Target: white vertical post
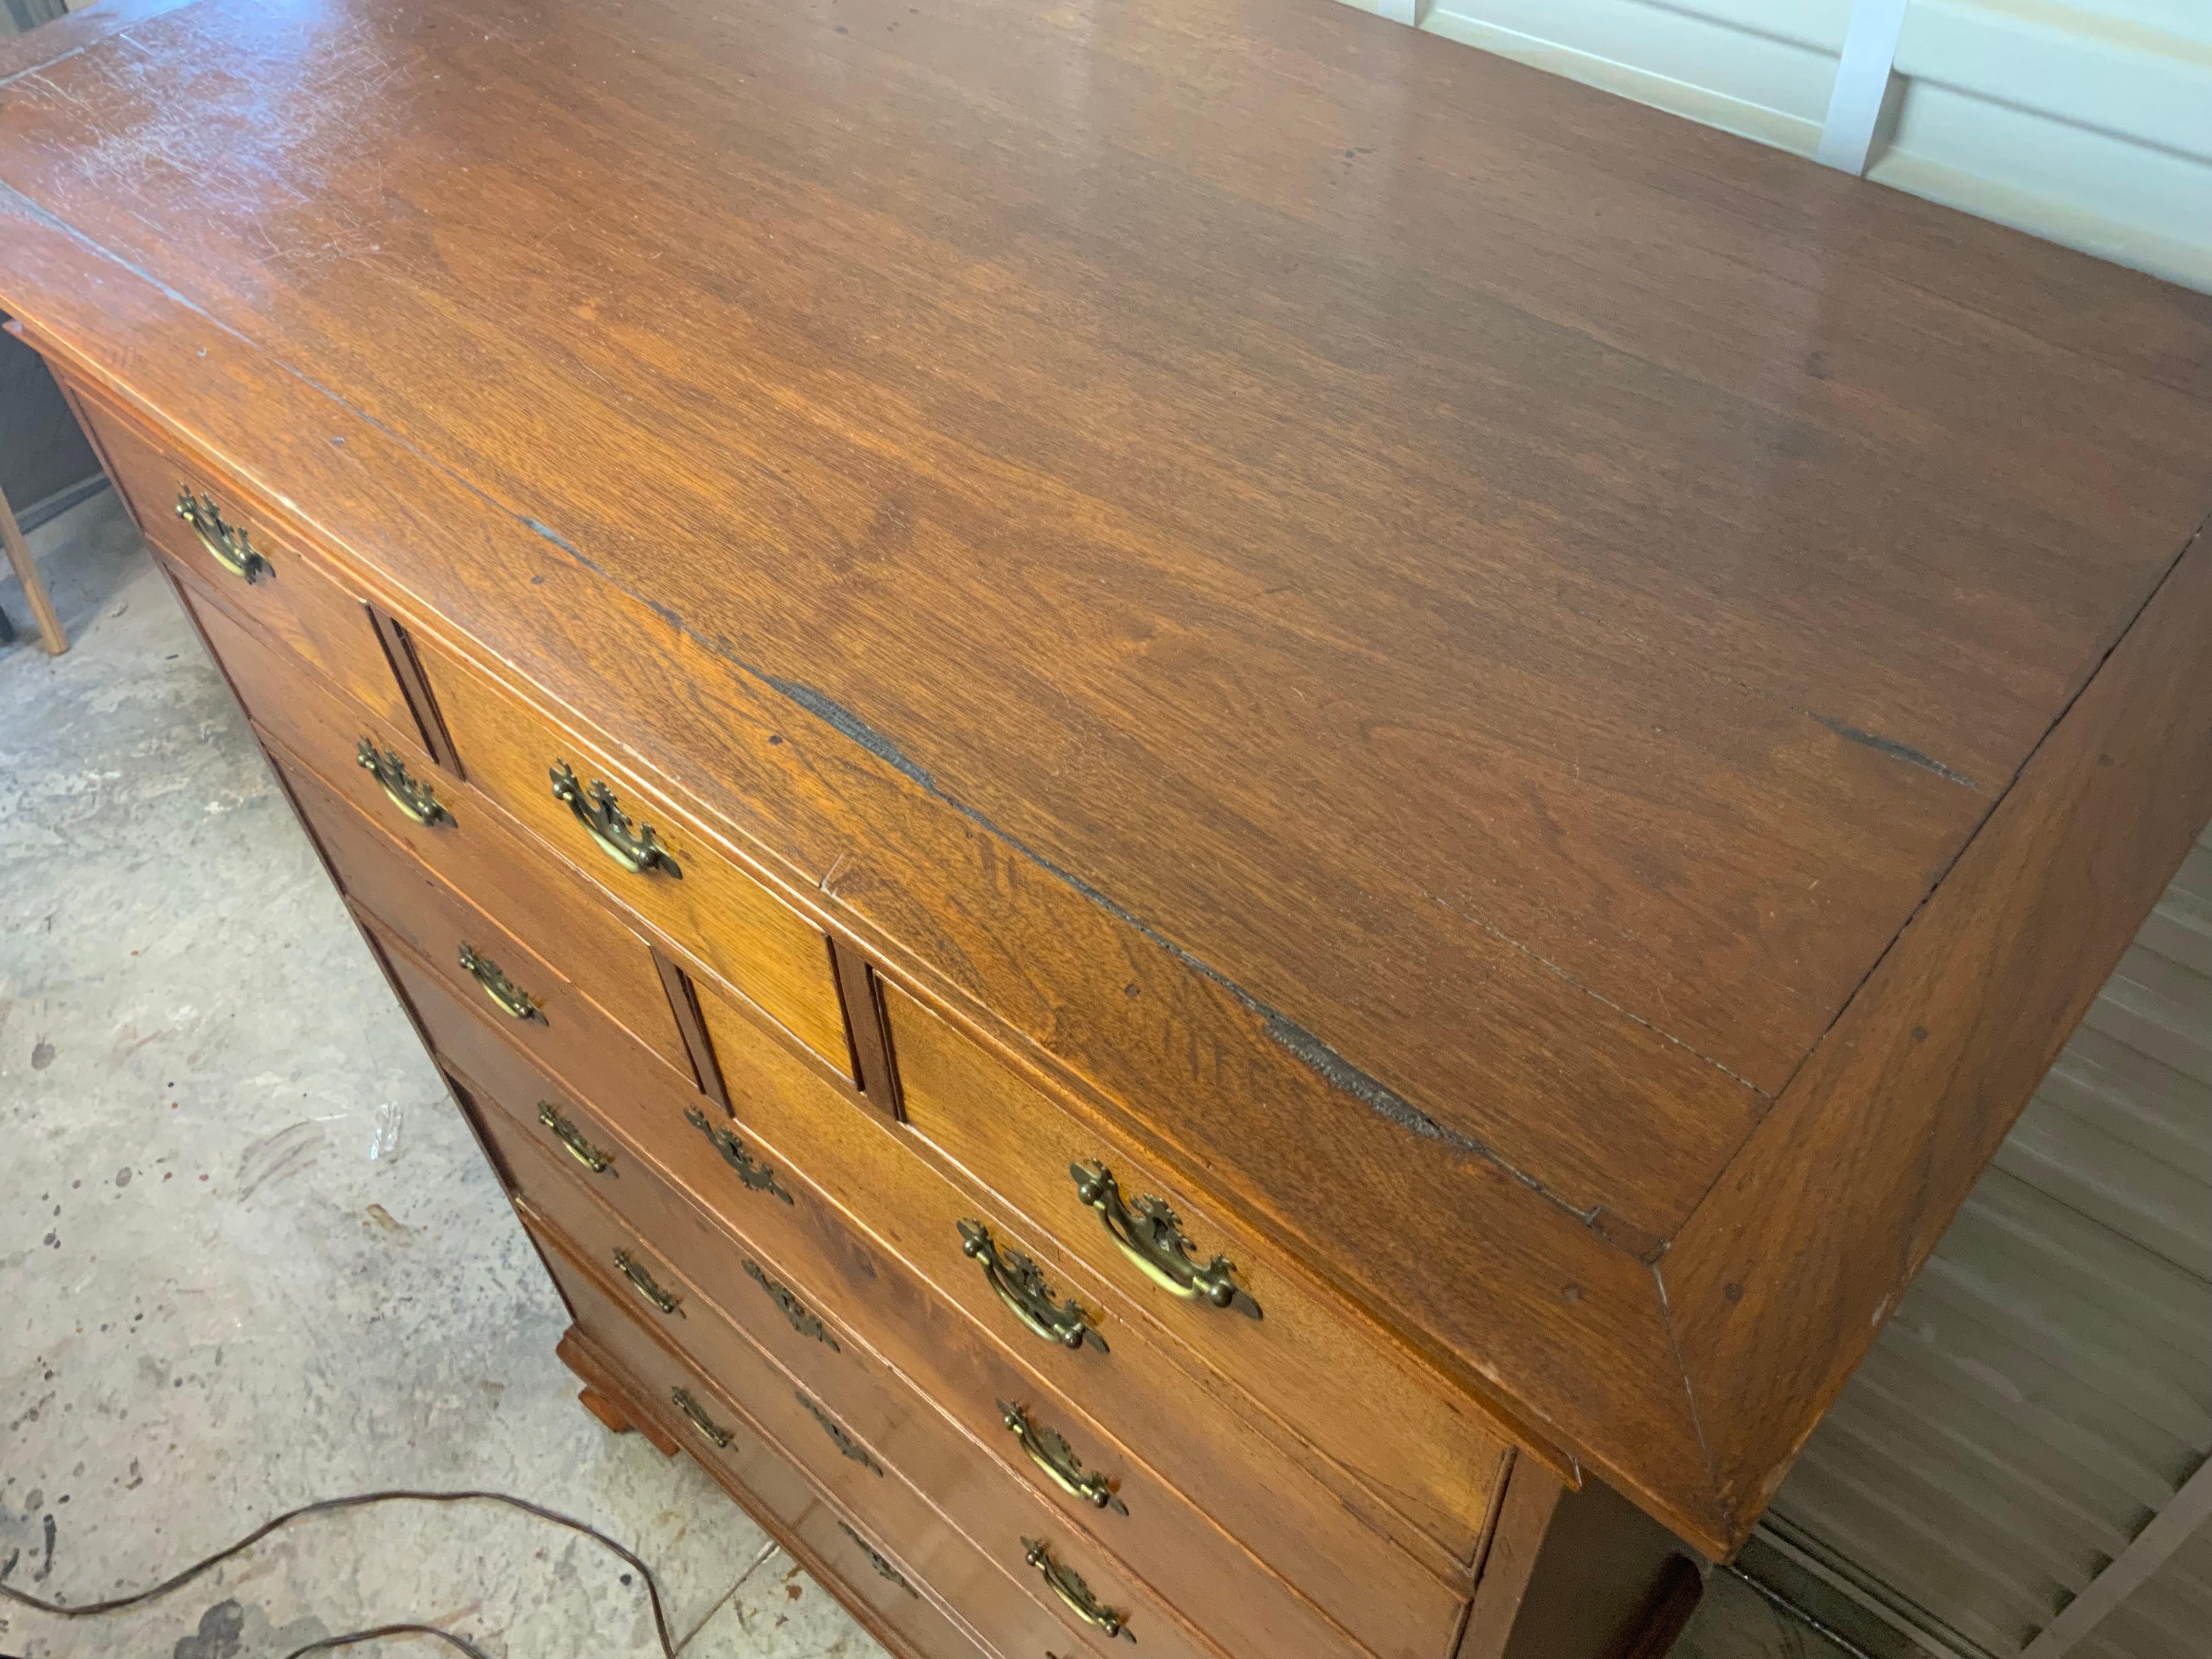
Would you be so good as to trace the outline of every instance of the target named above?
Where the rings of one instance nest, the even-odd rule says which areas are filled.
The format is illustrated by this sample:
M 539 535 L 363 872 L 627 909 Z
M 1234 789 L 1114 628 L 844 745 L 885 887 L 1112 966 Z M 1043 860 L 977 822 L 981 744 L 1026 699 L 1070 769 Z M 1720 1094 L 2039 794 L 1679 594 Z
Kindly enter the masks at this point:
M 1855 0 L 1821 137 L 1814 155 L 1819 161 L 1856 175 L 1864 173 L 1881 106 L 1887 88 L 1908 0 Z
M 1379 0 L 1379 15 L 1389 20 L 1410 26 L 1418 27 L 1420 20 L 1421 0 Z

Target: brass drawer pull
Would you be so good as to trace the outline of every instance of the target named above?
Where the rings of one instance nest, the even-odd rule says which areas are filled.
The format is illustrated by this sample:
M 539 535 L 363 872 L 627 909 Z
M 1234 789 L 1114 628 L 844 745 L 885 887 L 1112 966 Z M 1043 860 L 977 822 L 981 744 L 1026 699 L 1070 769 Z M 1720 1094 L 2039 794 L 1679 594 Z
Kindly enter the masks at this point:
M 641 1297 L 665 1315 L 686 1317 L 677 1297 L 661 1288 L 647 1268 L 625 1249 L 618 1247 L 611 1252 L 616 1265 Z
M 754 1161 L 740 1139 L 726 1127 L 714 1125 L 698 1108 L 688 1108 L 684 1118 L 705 1136 L 747 1188 L 773 1194 L 789 1206 L 793 1203 L 793 1196 L 776 1182 L 774 1170 Z
M 380 753 L 373 740 L 365 735 L 357 741 L 356 764 L 371 774 L 394 805 L 409 820 L 422 827 L 454 826 L 456 822 L 450 811 L 437 799 L 431 785 L 416 781 L 409 774 L 401 756 L 388 749 Z
M 684 1414 L 699 1433 L 718 1449 L 728 1449 L 733 1439 L 732 1432 L 714 1423 L 686 1389 L 679 1386 L 672 1390 L 672 1401 Z
M 175 508 L 178 517 L 191 526 L 209 554 L 226 570 L 252 585 L 274 574 L 268 559 L 252 547 L 247 529 L 227 524 L 212 498 L 195 495 L 188 485 L 180 485 Z
M 514 1018 L 544 1024 L 549 1024 L 536 999 L 515 987 L 495 962 L 481 956 L 465 941 L 459 948 L 459 965 L 474 978 L 485 993 L 502 1011 Z
M 657 869 L 672 878 L 681 879 L 681 867 L 659 842 L 650 825 L 633 830 L 629 817 L 622 811 L 610 787 L 603 780 L 594 780 L 586 788 L 566 760 L 556 762 L 550 771 L 552 795 L 569 806 L 572 813 L 605 853 L 630 874 L 641 874 Z
M 912 1585 L 896 1568 L 851 1526 L 841 1520 L 838 1523 L 841 1528 L 865 1554 L 873 1569 L 878 1575 L 911 1595 L 918 1595 Z
M 820 1341 L 835 1352 L 842 1352 L 839 1344 L 821 1322 L 784 1285 L 768 1277 L 755 1261 L 749 1258 L 744 1261 L 744 1269 L 778 1307 L 795 1331 Z
M 1131 1205 L 1125 1201 L 1112 1171 L 1104 1165 L 1076 1163 L 1069 1170 L 1080 1200 L 1100 1213 L 1103 1226 L 1124 1255 L 1152 1281 L 1177 1297 L 1203 1300 L 1217 1308 L 1232 1308 L 1256 1321 L 1263 1316 L 1258 1303 L 1234 1282 L 1235 1264 L 1218 1253 L 1203 1267 L 1190 1257 L 1191 1242 L 1183 1233 L 1176 1212 L 1164 1200 L 1148 1194 Z
M 1032 1462 L 1065 1491 L 1094 1507 L 1125 1515 L 1129 1511 L 1101 1472 L 1085 1473 L 1064 1437 L 1053 1429 L 1034 1423 L 1021 1406 L 1002 1401 L 997 1402 L 1006 1427 L 1014 1433 Z
M 1025 1563 L 1036 1570 L 1061 1601 L 1079 1618 L 1109 1638 L 1124 1637 L 1134 1643 L 1136 1639 L 1128 1629 L 1126 1614 L 1097 1601 L 1083 1578 L 1072 1569 L 1054 1559 L 1045 1540 L 1024 1538 Z
M 594 1174 L 619 1175 L 613 1168 L 611 1156 L 592 1146 L 581 1134 L 572 1121 L 562 1115 L 551 1102 L 540 1101 L 538 1115 L 540 1122 L 554 1134 L 573 1158 Z
M 1011 1249 L 1000 1251 L 987 1227 L 978 1221 L 963 1219 L 957 1223 L 964 1253 L 981 1264 L 986 1278 L 1000 1299 L 1026 1328 L 1045 1340 L 1076 1351 L 1089 1342 L 1103 1354 L 1109 1352 L 1107 1342 L 1092 1324 L 1089 1315 L 1072 1298 L 1055 1305 L 1041 1269 L 1026 1255 Z
M 885 1472 L 863 1445 L 839 1424 L 817 1403 L 802 1391 L 795 1391 L 795 1397 L 823 1430 L 845 1459 L 857 1462 L 881 1477 Z

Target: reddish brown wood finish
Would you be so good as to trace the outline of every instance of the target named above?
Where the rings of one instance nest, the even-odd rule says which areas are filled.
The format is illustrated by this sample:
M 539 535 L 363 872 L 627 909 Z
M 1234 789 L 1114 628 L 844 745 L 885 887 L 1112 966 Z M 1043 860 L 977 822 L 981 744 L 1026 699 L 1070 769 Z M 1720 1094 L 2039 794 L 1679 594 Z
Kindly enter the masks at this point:
M 1302 1263 L 1380 1340 L 1608 1478 L 1708 1551 L 1735 1545 L 2210 805 L 2212 683 L 2179 665 L 2212 627 L 2212 590 L 2182 550 L 2212 504 L 2212 315 L 2204 299 L 1335 7 L 1266 0 L 1107 0 L 1080 11 L 845 0 L 836 8 L 344 0 L 304 13 L 209 0 L 70 20 L 0 52 L 0 301 L 90 402 L 110 402 L 415 637 L 442 701 L 441 657 L 623 768 L 797 915 Z
M 1601 1483 L 1571 1492 L 1534 1462 L 1521 1460 L 1509 1478 L 1487 1565 L 1454 1659 L 1662 1659 L 1694 1612 L 1703 1593 L 1703 1573 L 1664 1530 Z
M 614 1155 L 614 1172 L 590 1182 L 678 1267 L 703 1284 L 735 1280 L 745 1250 L 838 1329 L 846 1345 L 839 1364 L 911 1379 L 979 1440 L 1008 1455 L 995 1402 L 1024 1400 L 1116 1478 L 1143 1531 L 1105 1539 L 1182 1607 L 1233 1593 L 1236 1615 L 1213 1614 L 1228 1632 L 1253 1632 L 1255 1651 L 1282 1647 L 1285 1626 L 1263 1603 L 1288 1597 L 1287 1579 L 1375 1651 L 1406 1658 L 1434 1652 L 1467 1592 L 1463 1575 L 1440 1581 L 1355 1522 L 1316 1485 L 1290 1472 L 1273 1447 L 1248 1447 L 1244 1419 L 1228 1405 L 1215 1412 L 1225 1435 L 1177 1432 L 1174 1416 L 1112 1403 L 1085 1409 L 1041 1371 L 1041 1356 L 1020 1334 L 982 1334 L 1004 1325 L 1003 1310 L 988 1304 L 998 1324 L 979 1327 L 931 1290 L 914 1267 L 865 1233 L 807 1171 L 834 1170 L 829 1179 L 898 1197 L 927 1176 L 904 1169 L 879 1132 L 847 1109 L 805 1114 L 818 1089 L 805 1067 L 750 1053 L 733 1060 L 732 1079 L 750 1115 L 736 1123 L 744 1143 L 793 1197 L 790 1206 L 743 1187 L 682 1117 L 684 1102 L 646 1089 L 595 1102 L 538 1071 L 405 947 L 386 944 L 386 954 L 434 1048 L 531 1134 L 538 1103 L 550 1097 L 594 1147 Z M 1111 1437 L 1109 1423 L 1161 1425 L 1140 1439 L 1164 1474 Z M 1179 1485 L 1211 1501 L 1219 1518 L 1209 1518 Z M 1045 1498 L 1061 1504 L 1057 1489 L 1032 1479 Z M 777 1125 L 775 1139 L 764 1139 L 756 1123 Z M 1063 1503 L 1080 1525 L 1090 1517 Z
M 1080 1631 L 1022 1559 L 1019 1528 L 1039 1524 L 1018 1502 L 995 1517 L 1000 1541 L 995 1549 L 954 1528 L 907 1478 L 893 1454 L 868 1449 L 866 1462 L 842 1451 L 799 1401 L 793 1379 L 726 1322 L 709 1302 L 695 1297 L 691 1305 L 706 1332 L 684 1327 L 684 1349 L 712 1357 L 701 1368 L 707 1387 L 694 1393 L 717 1425 L 776 1448 L 847 1513 L 860 1518 L 864 1533 L 903 1566 L 916 1599 L 929 1595 L 966 1628 L 990 1631 L 993 1648 L 1030 1653 L 1061 1641 L 1110 1656 L 1116 1649 L 1094 1632 Z M 607 1254 L 574 1238 L 526 1200 L 521 1211 L 547 1251 L 556 1278 L 587 1331 L 641 1371 L 658 1364 L 665 1373 L 686 1364 L 665 1350 L 673 1345 L 666 1320 L 638 1301 L 604 1263 Z M 1182 1659 L 1206 1652 L 1146 1602 L 1126 1603 L 1138 1644 Z M 689 1425 L 676 1429 L 680 1443 L 706 1459 L 724 1452 Z
M 641 913 L 833 1066 L 849 1066 L 853 1054 L 825 937 L 811 920 L 791 909 L 681 817 L 673 817 L 626 769 L 578 744 L 542 714 L 509 697 L 434 648 L 418 652 L 439 714 L 474 783 L 618 901 Z M 649 835 L 671 860 L 670 870 L 627 871 L 600 851 L 574 812 L 550 792 L 550 768 L 568 765 L 582 788 L 606 785 L 630 820 L 632 836 Z
M 690 1427 L 666 1397 L 674 1386 L 686 1386 L 702 1399 L 720 1398 L 688 1364 L 639 1333 L 596 1280 L 562 1253 L 548 1231 L 539 1247 L 580 1323 L 566 1333 L 556 1352 L 588 1389 L 616 1401 L 623 1419 L 651 1429 L 656 1446 L 666 1440 L 690 1453 L 818 1582 L 831 1589 L 897 1659 L 990 1659 L 990 1655 L 903 1580 L 893 1583 L 858 1552 L 872 1547 L 779 1446 L 753 1433 L 734 1436 L 730 1448 L 713 1448 L 696 1437 L 676 1439 Z M 731 1422 L 750 1424 L 738 1411 L 728 1409 Z M 976 1559 L 969 1571 L 988 1573 L 988 1565 Z
M 1303 1554 L 1273 1571 L 1207 1518 L 1189 1499 L 1103 1437 L 1076 1407 L 997 1355 L 949 1312 L 915 1314 L 930 1298 L 904 1265 L 876 1255 L 820 1211 L 827 1202 L 801 1170 L 775 1167 L 793 1205 L 738 1189 L 720 1166 L 650 1100 L 629 1100 L 619 1115 L 594 1112 L 531 1066 L 399 954 L 394 963 L 440 1054 L 470 1078 L 471 1098 L 497 1109 L 481 1115 L 484 1132 L 529 1193 L 528 1171 L 552 1165 L 607 1206 L 693 1282 L 710 1288 L 731 1316 L 863 1435 L 886 1445 L 918 1437 L 907 1425 L 919 1414 L 949 1419 L 966 1451 L 936 1457 L 927 1488 L 944 1504 L 952 1486 L 1009 1480 L 1034 1490 L 1071 1528 L 1174 1605 L 1201 1610 L 1232 1653 L 1388 1654 L 1404 1659 L 1437 1659 L 1464 1599 L 1464 1585 L 1419 1584 L 1377 1540 L 1333 1537 L 1345 1579 L 1366 1584 L 1364 1595 L 1312 1583 Z M 1122 1508 L 1105 1515 L 1040 1476 L 1006 1437 L 999 1401 L 1023 1401 L 1037 1421 L 1072 1437 L 1094 1468 L 1114 1477 Z M 841 1342 L 836 1352 L 775 1318 L 742 1272 L 747 1259 L 796 1291 Z M 546 1099 L 610 1162 L 608 1170 L 585 1174 L 538 1118 Z M 1334 1624 L 1285 1581 L 1286 1576 L 1324 1594 L 1354 1628 Z M 539 1199 L 557 1218 L 567 1200 L 557 1192 Z M 710 1223 L 696 1206 L 720 1198 Z M 535 1152 L 505 1151 L 518 1139 L 536 1144 Z M 569 1224 L 574 1236 L 589 1237 L 588 1224 Z
M 270 635 L 311 666 L 324 683 L 376 714 L 388 728 L 404 730 L 418 748 L 422 740 L 374 617 L 361 597 L 332 580 L 326 569 L 244 510 L 225 486 L 198 468 L 158 449 L 128 423 L 89 399 L 79 404 L 99 437 L 100 453 L 147 539 L 228 607 Z M 227 521 L 249 536 L 252 550 L 265 560 L 267 574 L 250 581 L 225 568 L 174 510 L 182 489 L 216 503 Z
M 276 650 L 189 580 L 186 591 L 251 720 L 284 769 L 310 777 L 316 796 L 340 799 L 479 908 L 498 917 L 539 952 L 564 964 L 562 975 L 672 1071 L 690 1081 L 693 1060 L 651 947 L 555 865 L 537 856 L 484 797 L 442 776 L 400 744 L 410 781 L 427 783 L 450 817 L 432 826 L 417 825 L 396 809 L 375 779 L 356 763 L 357 744 L 365 737 L 384 750 L 394 745 L 392 729 L 321 692 Z
M 1497 1422 L 1321 1300 L 1310 1283 L 1260 1241 L 1194 1202 L 1121 1143 L 1077 1121 L 893 986 L 883 991 L 910 1128 L 1123 1293 L 1127 1305 L 1198 1362 L 1233 1380 L 1430 1534 L 1455 1559 L 1472 1563 L 1492 1509 L 1506 1445 Z M 1164 1198 L 1172 1206 L 1199 1263 L 1223 1252 L 1236 1264 L 1237 1285 L 1255 1314 L 1173 1296 L 1134 1264 L 1078 1194 L 1070 1171 L 1076 1164 L 1107 1170 L 1127 1206 Z

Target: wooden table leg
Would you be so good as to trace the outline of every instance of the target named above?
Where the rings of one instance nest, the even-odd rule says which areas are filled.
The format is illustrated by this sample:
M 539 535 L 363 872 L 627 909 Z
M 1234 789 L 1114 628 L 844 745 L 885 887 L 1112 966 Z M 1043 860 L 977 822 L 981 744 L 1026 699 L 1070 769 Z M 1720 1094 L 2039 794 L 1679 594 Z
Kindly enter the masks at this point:
M 8 558 L 22 586 L 47 651 L 55 656 L 65 653 L 70 642 L 22 534 L 4 495 L 0 495 L 0 542 L 4 542 Z

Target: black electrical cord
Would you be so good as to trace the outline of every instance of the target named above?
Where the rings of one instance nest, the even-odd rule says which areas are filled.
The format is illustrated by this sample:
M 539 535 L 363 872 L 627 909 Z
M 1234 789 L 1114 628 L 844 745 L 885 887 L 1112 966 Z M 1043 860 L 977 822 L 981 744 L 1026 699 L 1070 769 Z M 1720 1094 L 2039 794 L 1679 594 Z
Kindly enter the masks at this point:
M 594 1540 L 635 1570 L 643 1578 L 664 1659 L 676 1659 L 676 1650 L 657 1578 L 650 1567 L 633 1552 L 589 1524 L 511 1494 L 489 1491 L 436 1492 L 389 1490 L 320 1500 L 281 1513 L 242 1539 L 149 1589 L 95 1603 L 76 1606 L 46 1602 L 0 1582 L 0 1596 L 40 1613 L 69 1620 L 114 1613 L 157 1600 L 243 1552 L 292 1522 L 312 1516 L 392 1502 L 450 1504 L 486 1502 L 506 1505 Z M 398 1623 L 319 1639 L 285 1655 L 283 1659 L 300 1659 L 380 1638 L 406 1635 L 431 1636 L 472 1659 L 489 1659 L 483 1650 L 456 1633 L 422 1623 Z

